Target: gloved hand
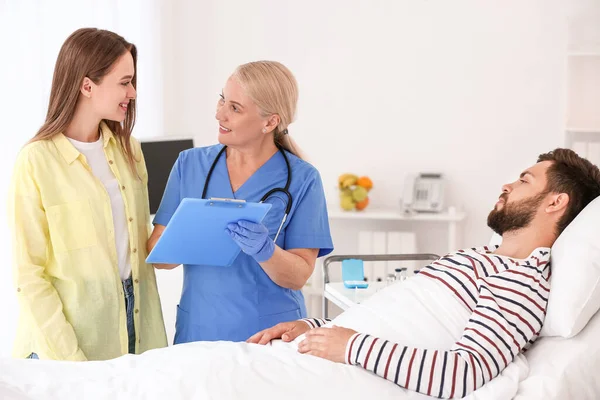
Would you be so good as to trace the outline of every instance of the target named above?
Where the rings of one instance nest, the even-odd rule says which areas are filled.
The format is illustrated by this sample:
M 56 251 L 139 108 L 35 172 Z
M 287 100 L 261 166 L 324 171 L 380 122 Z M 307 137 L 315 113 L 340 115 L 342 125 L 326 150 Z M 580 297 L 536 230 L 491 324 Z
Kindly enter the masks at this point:
M 236 223 L 228 224 L 226 231 L 239 246 L 243 252 L 253 257 L 259 263 L 269 260 L 272 256 L 275 250 L 275 244 L 268 234 L 268 230 L 265 225 L 244 220 L 240 220 Z

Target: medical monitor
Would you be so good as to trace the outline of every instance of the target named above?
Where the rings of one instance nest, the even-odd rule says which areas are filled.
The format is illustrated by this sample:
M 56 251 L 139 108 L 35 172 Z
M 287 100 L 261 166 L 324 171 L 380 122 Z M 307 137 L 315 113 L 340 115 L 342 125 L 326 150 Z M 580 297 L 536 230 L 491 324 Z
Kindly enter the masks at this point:
M 150 214 L 155 214 L 160 204 L 167 182 L 170 172 L 181 151 L 195 147 L 193 138 L 170 137 L 169 136 L 147 139 L 141 139 L 141 146 L 148 172 L 148 190 L 149 196 Z

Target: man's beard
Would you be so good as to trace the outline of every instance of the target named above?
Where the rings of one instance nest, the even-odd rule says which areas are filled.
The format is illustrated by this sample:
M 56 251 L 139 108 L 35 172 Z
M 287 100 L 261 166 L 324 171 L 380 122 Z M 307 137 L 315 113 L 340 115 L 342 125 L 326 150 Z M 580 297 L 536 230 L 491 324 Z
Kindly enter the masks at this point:
M 505 201 L 503 208 L 499 210 L 494 208 L 488 215 L 487 224 L 497 234 L 502 235 L 507 232 L 515 231 L 526 227 L 531 223 L 540 205 L 547 194 L 545 191 L 535 196 L 517 201 L 509 204 L 507 198 L 504 194 L 501 196 Z

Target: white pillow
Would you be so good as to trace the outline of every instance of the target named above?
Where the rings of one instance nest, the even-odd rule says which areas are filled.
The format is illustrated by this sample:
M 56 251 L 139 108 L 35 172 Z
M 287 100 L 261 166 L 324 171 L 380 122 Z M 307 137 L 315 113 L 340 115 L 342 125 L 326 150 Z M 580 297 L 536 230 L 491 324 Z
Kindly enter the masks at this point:
M 496 233 L 494 233 L 489 243 L 489 247 L 493 247 L 492 248 L 497 245 L 498 247 L 502 242 L 502 237 Z
M 559 336 L 567 338 L 577 335 L 586 325 L 594 314 L 600 309 L 600 196 L 590 203 L 569 225 L 558 238 L 552 247 L 551 256 L 551 285 L 547 313 L 540 336 Z

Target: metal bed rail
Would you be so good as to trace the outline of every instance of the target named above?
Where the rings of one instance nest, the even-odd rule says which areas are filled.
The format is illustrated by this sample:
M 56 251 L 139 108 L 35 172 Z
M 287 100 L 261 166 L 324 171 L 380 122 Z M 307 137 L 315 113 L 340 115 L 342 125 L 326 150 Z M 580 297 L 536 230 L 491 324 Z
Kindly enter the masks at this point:
M 330 281 L 329 270 L 330 264 L 337 262 L 341 263 L 342 261 L 350 259 L 356 259 L 364 261 L 430 261 L 434 261 L 440 258 L 439 255 L 431 253 L 411 253 L 407 254 L 382 254 L 360 255 L 336 255 L 325 258 L 323 262 L 323 287 L 322 310 L 322 314 L 324 318 L 328 318 L 328 300 L 325 295 L 326 286 Z

